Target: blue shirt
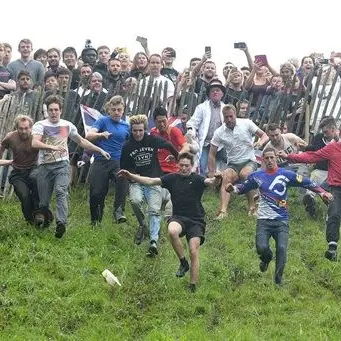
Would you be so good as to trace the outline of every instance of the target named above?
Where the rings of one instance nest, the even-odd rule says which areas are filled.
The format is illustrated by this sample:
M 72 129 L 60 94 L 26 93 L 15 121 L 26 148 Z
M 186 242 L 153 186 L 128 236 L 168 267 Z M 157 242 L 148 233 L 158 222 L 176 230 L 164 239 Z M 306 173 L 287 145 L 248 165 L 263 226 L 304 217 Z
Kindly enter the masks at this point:
M 98 129 L 98 132 L 103 132 L 107 131 L 111 134 L 108 139 L 102 138 L 96 141 L 96 145 L 101 148 L 105 151 L 108 152 L 113 160 L 120 160 L 123 145 L 129 136 L 129 124 L 121 119 L 119 122 L 114 121 L 110 116 L 102 116 L 93 124 L 92 128 Z M 101 154 L 95 153 L 95 160 L 103 160 L 105 159 Z
M 258 219 L 265 219 L 287 221 L 288 219 L 287 194 L 288 187 L 302 187 L 317 193 L 321 193 L 325 191 L 314 182 L 307 178 L 297 174 L 295 172 L 281 168 L 279 168 L 274 172 L 270 173 L 263 169 L 250 174 L 245 182 L 236 186 L 236 190 L 238 194 L 243 194 L 253 189 L 259 188 L 260 194 L 260 201 L 258 211 Z

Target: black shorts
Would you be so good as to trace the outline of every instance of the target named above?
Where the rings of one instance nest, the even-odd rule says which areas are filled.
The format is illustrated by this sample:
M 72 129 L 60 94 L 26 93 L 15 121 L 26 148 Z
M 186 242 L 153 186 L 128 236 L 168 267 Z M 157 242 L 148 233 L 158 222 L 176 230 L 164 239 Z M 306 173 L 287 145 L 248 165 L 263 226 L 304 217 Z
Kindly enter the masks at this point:
M 187 241 L 189 242 L 191 238 L 198 237 L 200 238 L 200 245 L 204 244 L 205 238 L 205 230 L 206 224 L 204 220 L 202 219 L 197 219 L 189 218 L 182 216 L 172 216 L 168 219 L 167 223 L 176 222 L 180 224 L 182 228 L 182 233 L 181 231 L 180 237 L 186 236 Z

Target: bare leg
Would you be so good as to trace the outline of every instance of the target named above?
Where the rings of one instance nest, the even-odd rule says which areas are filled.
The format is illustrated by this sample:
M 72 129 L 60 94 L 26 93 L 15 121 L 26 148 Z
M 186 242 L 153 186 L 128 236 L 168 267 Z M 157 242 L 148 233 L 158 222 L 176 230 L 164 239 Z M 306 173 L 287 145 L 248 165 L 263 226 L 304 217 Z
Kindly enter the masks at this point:
M 235 183 L 238 179 L 238 175 L 233 169 L 229 168 L 223 172 L 223 177 L 222 184 L 220 192 L 220 212 L 224 212 L 223 213 L 227 212 L 227 210 L 231 196 L 231 194 L 227 192 L 226 193 L 225 187 L 230 183 Z
M 180 224 L 176 222 L 172 221 L 168 226 L 168 234 L 170 238 L 170 241 L 175 252 L 179 259 L 182 259 L 184 256 L 183 248 L 182 245 L 181 240 L 179 236 L 181 234 L 182 230 L 182 228 Z
M 198 281 L 199 271 L 199 256 L 200 238 L 198 237 L 193 237 L 195 238 L 191 238 L 189 242 L 190 252 L 191 265 L 190 270 L 190 283 L 195 285 Z
M 258 190 L 252 190 L 247 193 L 246 192 L 246 196 L 248 201 L 249 214 L 252 213 L 252 214 L 255 213 L 255 202 L 254 198 L 255 196 L 258 192 Z M 242 169 L 239 175 L 240 179 L 244 181 L 247 179 L 248 175 L 254 171 L 252 167 L 247 166 L 243 168 Z

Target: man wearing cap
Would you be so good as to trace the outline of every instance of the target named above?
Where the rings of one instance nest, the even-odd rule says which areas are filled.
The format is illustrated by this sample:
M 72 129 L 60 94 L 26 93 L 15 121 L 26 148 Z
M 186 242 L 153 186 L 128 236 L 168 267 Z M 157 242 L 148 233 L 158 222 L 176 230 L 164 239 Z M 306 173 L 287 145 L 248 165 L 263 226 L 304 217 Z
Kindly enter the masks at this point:
M 203 103 L 197 106 L 194 113 L 191 118 L 187 123 L 187 133 L 194 137 L 197 136 L 199 144 L 199 154 L 200 174 L 205 176 L 207 172 L 208 157 L 211 140 L 216 129 L 222 125 L 223 119 L 222 112 L 223 102 L 221 101 L 224 95 L 226 90 L 221 81 L 217 79 L 213 79 L 210 83 L 207 89 L 207 93 L 208 99 Z
M 97 50 L 93 47 L 91 45 L 91 41 L 87 41 L 87 43 L 84 49 L 82 50 L 81 57 L 84 63 L 85 64 L 89 64 L 92 68 L 95 66 L 97 59 L 98 55 Z

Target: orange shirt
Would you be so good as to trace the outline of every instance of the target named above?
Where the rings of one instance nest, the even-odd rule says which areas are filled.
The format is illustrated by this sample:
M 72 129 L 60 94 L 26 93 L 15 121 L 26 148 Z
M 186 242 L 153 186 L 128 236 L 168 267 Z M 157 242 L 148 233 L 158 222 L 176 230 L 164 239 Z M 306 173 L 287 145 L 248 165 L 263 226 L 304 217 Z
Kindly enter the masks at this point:
M 171 142 L 175 148 L 179 151 L 181 150 L 184 143 L 186 143 L 186 140 L 182 133 L 180 129 L 176 127 L 171 127 L 169 126 L 166 132 L 161 133 L 155 127 L 150 130 L 150 135 L 159 136 L 166 140 Z M 167 162 L 166 160 L 167 156 L 171 154 L 168 150 L 164 149 L 160 149 L 158 152 L 158 158 L 161 169 L 164 173 L 172 173 L 180 171 L 176 162 Z

